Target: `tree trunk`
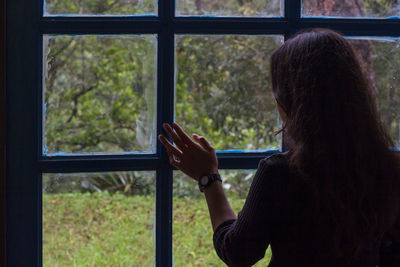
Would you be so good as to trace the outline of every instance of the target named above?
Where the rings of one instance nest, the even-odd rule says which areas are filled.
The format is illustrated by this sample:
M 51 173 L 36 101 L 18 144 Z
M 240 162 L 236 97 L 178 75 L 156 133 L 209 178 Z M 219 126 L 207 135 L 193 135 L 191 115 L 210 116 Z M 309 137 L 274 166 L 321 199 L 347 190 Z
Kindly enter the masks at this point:
M 314 16 L 334 16 L 355 17 L 359 17 L 364 15 L 363 6 L 364 8 L 363 0 L 307 0 L 304 4 L 304 8 L 307 12 L 307 14 L 311 14 Z M 371 42 L 368 40 L 349 40 L 353 46 L 355 51 L 356 52 L 364 72 L 370 84 L 375 96 L 377 93 L 377 89 L 376 84 L 375 73 L 373 67 L 371 52 Z
M 333 16 L 354 17 L 364 16 L 363 5 L 363 0 L 306 0 L 304 4 L 304 9 L 314 16 Z
M 195 3 L 196 9 L 197 11 L 201 11 L 202 9 L 202 1 L 200 0 L 196 0 L 194 1 Z

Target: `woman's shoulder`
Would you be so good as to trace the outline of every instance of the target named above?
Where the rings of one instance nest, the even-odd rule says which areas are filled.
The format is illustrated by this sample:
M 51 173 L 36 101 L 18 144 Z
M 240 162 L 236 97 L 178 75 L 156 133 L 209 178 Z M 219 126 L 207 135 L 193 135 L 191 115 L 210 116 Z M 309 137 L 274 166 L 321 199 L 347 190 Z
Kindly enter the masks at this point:
M 289 164 L 288 165 L 289 159 L 289 151 L 285 151 L 287 152 L 281 152 L 270 155 L 260 161 L 260 165 L 263 166 L 272 166 L 288 168 Z
M 268 176 L 268 180 L 270 180 L 270 181 L 274 179 L 282 180 L 282 178 L 287 176 L 290 174 L 289 161 L 289 156 L 288 152 L 278 152 L 280 153 L 275 153 L 266 157 L 259 162 L 258 170 L 260 171 L 260 175 L 263 176 Z
M 291 167 L 289 163 L 290 155 L 290 151 L 275 153 L 261 160 L 258 166 L 267 173 L 272 174 L 270 179 L 273 179 L 280 183 L 284 183 L 286 185 L 295 184 L 299 187 L 299 183 L 302 184 L 308 183 L 293 167 Z M 276 177 L 274 178 L 271 177 Z

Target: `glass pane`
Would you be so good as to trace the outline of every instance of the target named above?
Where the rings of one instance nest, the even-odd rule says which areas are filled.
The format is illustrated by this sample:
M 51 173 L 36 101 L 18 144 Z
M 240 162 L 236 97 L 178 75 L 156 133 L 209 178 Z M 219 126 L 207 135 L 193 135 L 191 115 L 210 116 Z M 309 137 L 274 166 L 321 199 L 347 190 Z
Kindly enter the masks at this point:
M 330 0 L 302 0 L 302 15 L 307 16 L 351 17 L 363 17 L 380 18 L 391 17 L 400 15 L 400 2 L 396 0 L 362 0 L 358 1 L 354 0 L 338 0 L 334 1 Z
M 386 127 L 389 131 L 397 147 L 400 148 L 400 62 L 400 39 L 387 38 L 363 39 L 352 38 L 350 40 L 358 53 L 363 66 L 369 80 L 372 85 L 374 93 L 376 96 L 382 119 Z
M 213 232 L 206 202 L 203 195 L 199 190 L 196 182 L 192 179 L 179 171 L 174 171 L 173 184 L 173 248 L 174 266 L 224 266 L 224 263 L 220 260 L 215 251 L 212 238 Z M 242 208 L 256 170 L 220 170 L 221 177 L 223 181 L 225 192 L 236 215 Z M 269 246 L 263 259 L 253 266 L 268 266 L 271 256 L 271 250 Z
M 115 172 L 113 173 L 86 173 L 64 174 L 43 174 L 43 266 L 154 266 L 155 196 L 155 172 Z
M 188 16 L 198 15 L 217 16 L 283 16 L 283 0 L 257 0 L 253 1 L 221 0 L 217 1 L 207 0 L 206 1 L 200 0 L 180 0 L 176 1 L 177 5 L 177 15 Z
M 126 0 L 122 1 L 116 0 L 67 0 L 44 0 L 44 16 L 60 16 L 64 15 L 75 16 L 84 16 L 125 15 L 155 15 L 157 12 L 157 0 Z
M 177 64 L 175 118 L 189 134 L 197 133 L 206 137 L 217 150 L 274 150 L 280 148 L 280 143 L 276 134 L 279 122 L 270 82 L 269 56 L 282 43 L 283 38 L 279 36 L 235 36 L 231 35 L 217 36 L 195 36 L 181 35 L 176 38 L 176 59 Z
M 72 36 L 62 35 L 52 36 L 48 35 L 43 38 L 44 44 L 43 81 L 44 103 L 44 128 L 43 153 L 47 155 L 55 155 L 89 153 L 119 153 L 123 152 L 150 153 L 155 153 L 156 93 L 156 37 L 152 35 L 98 36 Z

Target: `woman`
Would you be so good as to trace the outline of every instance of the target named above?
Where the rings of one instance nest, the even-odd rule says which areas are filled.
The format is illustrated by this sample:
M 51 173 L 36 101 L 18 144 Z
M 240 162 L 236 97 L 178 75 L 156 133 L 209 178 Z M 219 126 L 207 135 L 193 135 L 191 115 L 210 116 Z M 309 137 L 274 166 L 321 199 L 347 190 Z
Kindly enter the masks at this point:
M 400 162 L 398 154 L 390 149 L 394 147 L 393 142 L 381 123 L 369 85 L 351 46 L 339 33 L 324 29 L 312 29 L 298 34 L 287 41 L 272 54 L 271 61 L 272 86 L 278 109 L 284 125 L 283 130 L 288 151 L 276 154 L 261 160 L 242 211 L 236 216 L 224 194 L 221 182 L 216 179 L 203 189 L 208 205 L 214 233 L 214 246 L 220 258 L 229 266 L 251 266 L 263 257 L 270 243 L 272 250 L 271 266 L 400 266 Z M 192 139 L 188 137 L 178 124 L 174 123 L 172 128 L 165 123 L 164 128 L 176 146 L 172 146 L 162 134 L 158 137 L 167 150 L 171 164 L 196 180 L 207 180 L 203 175 L 219 173 L 215 150 L 205 138 L 194 134 Z

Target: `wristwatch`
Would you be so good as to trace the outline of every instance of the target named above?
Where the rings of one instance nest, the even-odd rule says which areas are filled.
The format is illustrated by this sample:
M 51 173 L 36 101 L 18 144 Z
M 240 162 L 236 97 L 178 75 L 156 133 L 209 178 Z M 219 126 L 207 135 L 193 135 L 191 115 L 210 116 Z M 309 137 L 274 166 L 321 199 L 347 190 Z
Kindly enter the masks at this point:
M 222 182 L 222 180 L 219 174 L 207 174 L 200 176 L 200 178 L 198 180 L 198 185 L 201 192 L 205 191 L 204 190 L 204 188 L 208 187 L 209 185 L 218 180 L 218 181 Z

